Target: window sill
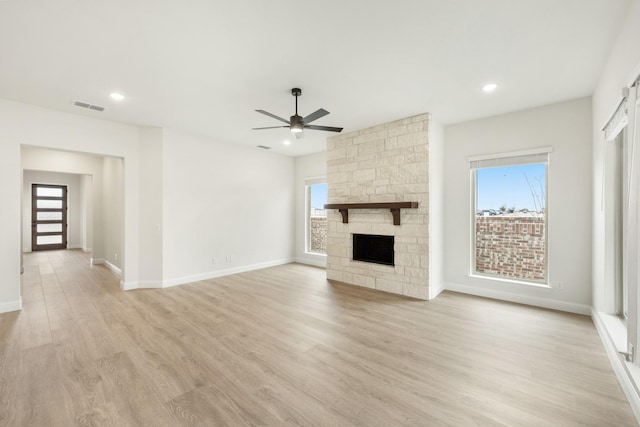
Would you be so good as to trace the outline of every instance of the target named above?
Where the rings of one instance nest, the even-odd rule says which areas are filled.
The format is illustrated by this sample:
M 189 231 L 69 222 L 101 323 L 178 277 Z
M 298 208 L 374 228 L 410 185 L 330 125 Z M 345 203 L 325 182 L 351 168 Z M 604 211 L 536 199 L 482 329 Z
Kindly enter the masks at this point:
M 624 321 L 619 316 L 605 313 L 599 311 L 600 318 L 610 338 L 618 352 L 627 352 L 627 329 Z
M 493 282 L 507 283 L 510 284 L 529 286 L 534 287 L 546 289 L 552 289 L 551 285 L 544 283 L 539 283 L 523 281 L 519 280 L 509 279 L 497 277 L 480 275 L 476 274 L 470 274 L 466 276 L 469 278 L 485 280 Z

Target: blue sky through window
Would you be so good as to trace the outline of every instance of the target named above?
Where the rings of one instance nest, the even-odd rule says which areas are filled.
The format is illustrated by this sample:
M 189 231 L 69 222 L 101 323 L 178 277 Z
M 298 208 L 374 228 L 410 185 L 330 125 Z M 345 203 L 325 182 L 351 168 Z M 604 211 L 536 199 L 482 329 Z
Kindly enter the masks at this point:
M 310 198 L 311 208 L 324 209 L 324 204 L 326 204 L 327 196 L 327 186 L 326 182 L 321 184 L 314 184 L 310 186 Z
M 515 207 L 516 210 L 527 209 L 531 211 L 538 211 L 544 208 L 546 187 L 545 164 L 530 164 L 524 165 L 476 169 L 476 210 L 493 209 L 497 211 L 502 205 L 508 208 Z

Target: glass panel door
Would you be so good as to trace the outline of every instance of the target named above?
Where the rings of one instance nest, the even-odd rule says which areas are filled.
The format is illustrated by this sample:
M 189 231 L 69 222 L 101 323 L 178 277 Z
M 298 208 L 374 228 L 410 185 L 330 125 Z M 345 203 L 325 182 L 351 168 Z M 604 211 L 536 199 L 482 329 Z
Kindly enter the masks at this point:
M 67 245 L 67 186 L 39 184 L 32 184 L 32 251 L 56 249 L 66 249 Z

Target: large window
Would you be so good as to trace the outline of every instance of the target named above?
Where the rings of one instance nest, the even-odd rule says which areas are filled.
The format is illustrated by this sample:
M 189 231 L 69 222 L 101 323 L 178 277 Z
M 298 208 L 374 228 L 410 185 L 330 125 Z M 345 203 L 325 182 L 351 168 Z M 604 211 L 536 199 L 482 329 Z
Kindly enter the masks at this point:
M 311 253 L 326 254 L 327 232 L 327 215 L 324 206 L 327 202 L 327 184 L 324 182 L 318 182 L 318 180 L 307 182 L 307 198 L 308 202 L 307 217 L 307 251 Z
M 526 281 L 547 284 L 547 173 L 548 151 L 516 155 L 511 154 L 499 157 L 471 159 L 472 178 L 474 185 L 472 270 L 473 274 L 489 276 L 518 281 Z

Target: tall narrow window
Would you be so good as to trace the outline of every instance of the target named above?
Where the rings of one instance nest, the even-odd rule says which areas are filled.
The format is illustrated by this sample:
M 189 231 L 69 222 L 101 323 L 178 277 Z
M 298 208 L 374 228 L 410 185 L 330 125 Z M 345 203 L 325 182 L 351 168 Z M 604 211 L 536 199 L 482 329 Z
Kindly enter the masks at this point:
M 628 215 L 626 207 L 628 200 L 628 183 L 627 179 L 629 171 L 628 147 L 625 143 L 627 133 L 623 130 L 608 144 L 605 157 L 605 184 L 606 188 L 605 201 L 606 232 L 609 245 L 609 252 L 606 256 L 610 266 L 608 272 L 614 288 L 615 312 L 622 317 L 626 318 L 627 314 L 627 249 L 625 243 Z
M 327 184 L 324 182 L 318 182 L 315 180 L 307 183 L 307 226 L 307 251 L 311 253 L 326 254 L 327 232 L 327 215 L 324 206 L 327 202 Z
M 603 204 L 605 220 L 605 274 L 607 282 L 611 285 L 613 297 L 613 312 L 625 320 L 628 312 L 629 256 L 632 242 L 628 239 L 630 232 L 629 228 L 630 202 L 630 195 L 632 175 L 632 152 L 628 136 L 628 124 L 627 97 L 625 96 L 604 129 L 606 142 L 604 149 Z
M 507 155 L 499 157 L 471 159 L 471 167 L 474 186 L 473 221 L 473 260 L 472 270 L 474 274 L 489 276 L 520 281 L 527 281 L 547 284 L 547 174 L 548 151 L 518 155 Z

